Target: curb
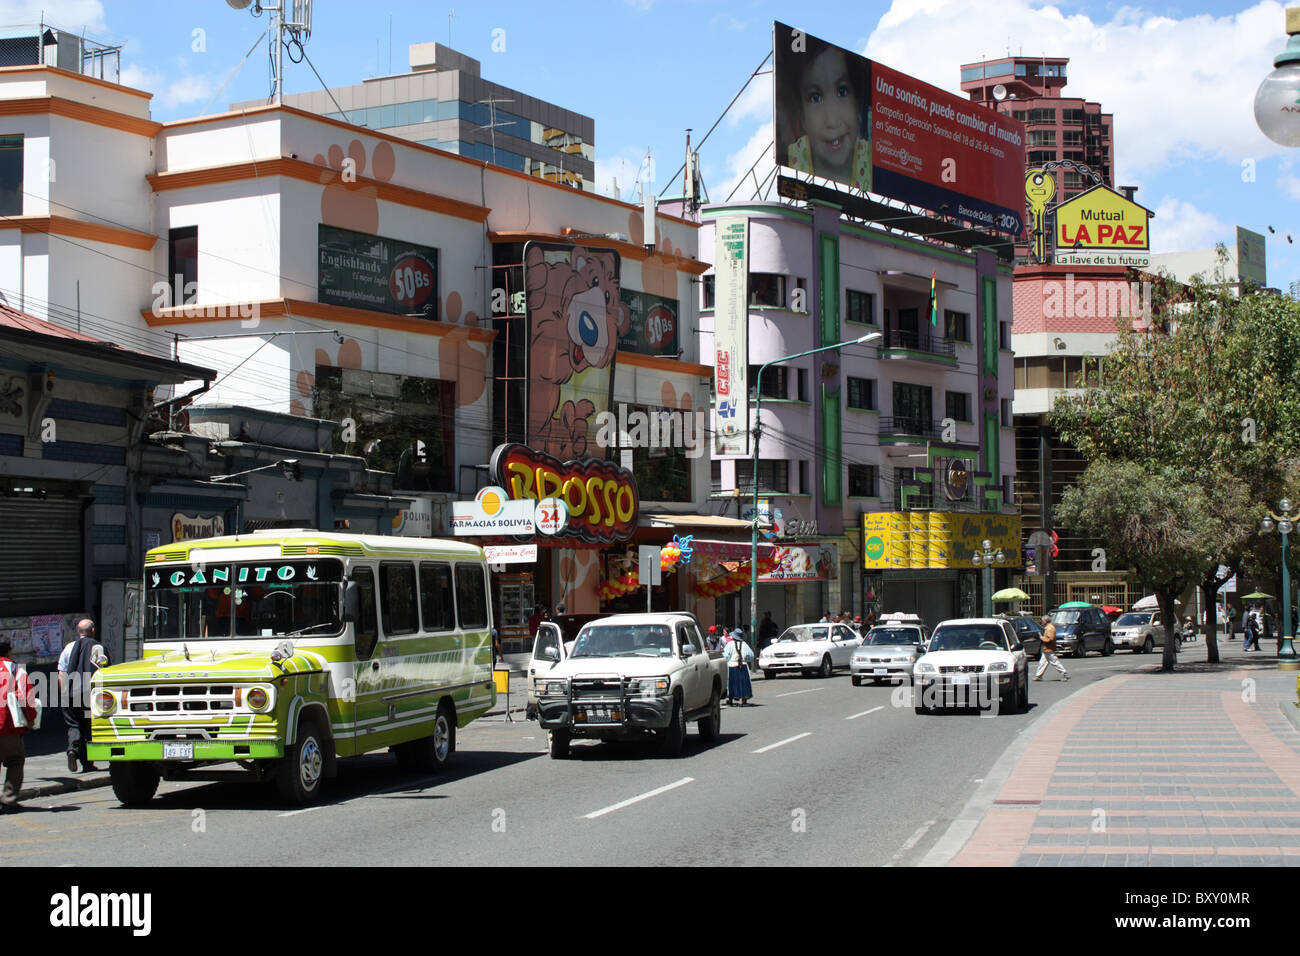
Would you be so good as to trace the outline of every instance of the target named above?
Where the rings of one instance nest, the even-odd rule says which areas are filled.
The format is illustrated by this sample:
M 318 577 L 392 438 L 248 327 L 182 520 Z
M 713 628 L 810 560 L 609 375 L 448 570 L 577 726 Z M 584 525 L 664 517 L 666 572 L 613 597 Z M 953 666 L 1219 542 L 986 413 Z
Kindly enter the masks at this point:
M 106 772 L 88 778 L 48 783 L 35 787 L 23 789 L 19 795 L 19 802 L 27 800 L 73 792 L 96 789 L 111 786 L 111 778 Z

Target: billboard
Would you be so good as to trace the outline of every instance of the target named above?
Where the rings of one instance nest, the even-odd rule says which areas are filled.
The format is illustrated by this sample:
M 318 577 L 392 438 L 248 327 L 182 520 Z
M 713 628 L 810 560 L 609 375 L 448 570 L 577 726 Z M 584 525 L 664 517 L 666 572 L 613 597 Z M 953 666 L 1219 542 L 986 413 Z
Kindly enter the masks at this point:
M 320 224 L 318 228 L 318 302 L 404 315 L 419 315 L 432 320 L 438 320 L 438 250 L 404 241 L 388 239 Z
M 777 164 L 950 216 L 978 227 L 1015 235 L 1023 231 L 1025 132 L 1021 122 L 777 22 L 774 26 L 774 121 Z
M 1104 185 L 1098 185 L 1056 206 L 1055 260 L 1057 264 L 1080 265 L 1117 265 L 1143 267 L 1148 266 L 1150 245 L 1148 227 L 1152 212 Z
M 1261 287 L 1267 287 L 1266 272 L 1265 239 L 1264 235 L 1237 226 L 1236 231 L 1238 281 L 1249 281 Z
M 627 330 L 619 335 L 618 349 L 649 355 L 676 355 L 679 348 L 678 327 L 678 301 L 643 292 L 624 289 L 621 293 L 622 300 L 629 312 L 630 323 Z
M 526 444 L 539 451 L 561 460 L 582 459 L 600 453 L 595 438 L 598 416 L 611 408 L 615 362 L 619 339 L 630 329 L 630 313 L 620 294 L 620 257 L 618 252 L 575 245 L 528 242 L 524 249 L 526 311 L 528 324 Z
M 984 540 L 989 540 L 994 549 L 1003 549 L 1006 560 L 1003 567 L 1018 567 L 1020 563 L 1020 516 L 930 511 L 876 512 L 863 515 L 864 568 L 870 570 L 913 569 L 955 569 L 976 567 L 971 558 Z
M 715 254 L 714 371 L 715 442 L 714 453 L 718 455 L 749 455 L 747 366 L 748 360 L 748 306 L 747 279 L 748 219 L 744 217 L 727 217 L 716 220 Z

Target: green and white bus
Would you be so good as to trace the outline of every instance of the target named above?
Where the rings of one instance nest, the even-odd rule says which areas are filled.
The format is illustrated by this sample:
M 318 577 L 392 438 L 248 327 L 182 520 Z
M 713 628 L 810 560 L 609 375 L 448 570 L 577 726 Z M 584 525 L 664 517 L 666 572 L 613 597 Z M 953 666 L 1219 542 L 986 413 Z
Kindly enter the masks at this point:
M 298 805 L 316 799 L 323 780 L 336 775 L 338 759 L 391 747 L 403 768 L 423 772 L 441 769 L 454 753 L 456 732 L 495 704 L 488 572 L 481 548 L 459 541 L 292 530 L 279 530 L 175 543 L 147 551 L 144 568 L 144 639 L 142 660 L 105 668 L 92 678 L 90 761 L 108 761 L 115 794 L 126 805 L 143 804 L 153 798 L 160 779 L 219 779 L 249 771 L 259 779 L 274 778 L 284 799 Z M 244 770 L 214 770 L 211 765 L 234 761 Z

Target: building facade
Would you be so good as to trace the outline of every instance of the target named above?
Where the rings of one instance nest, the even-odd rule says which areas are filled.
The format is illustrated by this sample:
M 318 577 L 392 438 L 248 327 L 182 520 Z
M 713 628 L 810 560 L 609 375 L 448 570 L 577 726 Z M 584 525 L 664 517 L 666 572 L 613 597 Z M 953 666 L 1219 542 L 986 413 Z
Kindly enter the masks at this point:
M 1008 558 L 999 580 L 1018 565 L 1018 524 L 1009 503 L 1014 462 L 1012 420 L 1011 267 L 984 251 L 960 251 L 864 227 L 823 206 L 751 203 L 703 207 L 700 254 L 712 256 L 719 223 L 744 222 L 747 231 L 748 375 L 753 441 L 755 388 L 762 391 L 757 483 L 764 540 L 779 546 L 780 566 L 759 578 L 758 607 L 783 625 L 819 620 L 823 614 L 916 611 L 932 625 L 947 617 L 978 611 L 981 585 L 970 556 L 984 537 L 997 537 Z M 751 454 L 713 457 L 713 502 L 720 510 L 746 520 L 753 516 L 754 469 Z M 714 352 L 715 275 L 703 276 L 700 353 Z M 824 345 L 852 341 L 876 331 L 882 339 L 774 365 L 756 382 L 760 365 Z M 720 601 L 719 616 L 749 621 L 749 593 L 745 588 Z M 929 293 L 934 280 L 937 322 L 931 325 Z

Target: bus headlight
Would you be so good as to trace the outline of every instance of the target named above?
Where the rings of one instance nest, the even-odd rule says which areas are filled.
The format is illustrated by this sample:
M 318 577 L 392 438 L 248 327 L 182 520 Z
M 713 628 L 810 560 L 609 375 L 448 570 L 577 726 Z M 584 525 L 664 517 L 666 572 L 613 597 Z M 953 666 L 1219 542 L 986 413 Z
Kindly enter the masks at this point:
M 273 689 L 261 686 L 254 686 L 247 691 L 245 698 L 246 703 L 250 710 L 256 713 L 265 713 L 270 709 L 273 703 Z
M 116 711 L 117 703 L 115 696 L 109 691 L 101 690 L 95 692 L 92 696 L 91 702 L 92 716 L 101 717 L 109 717 Z

